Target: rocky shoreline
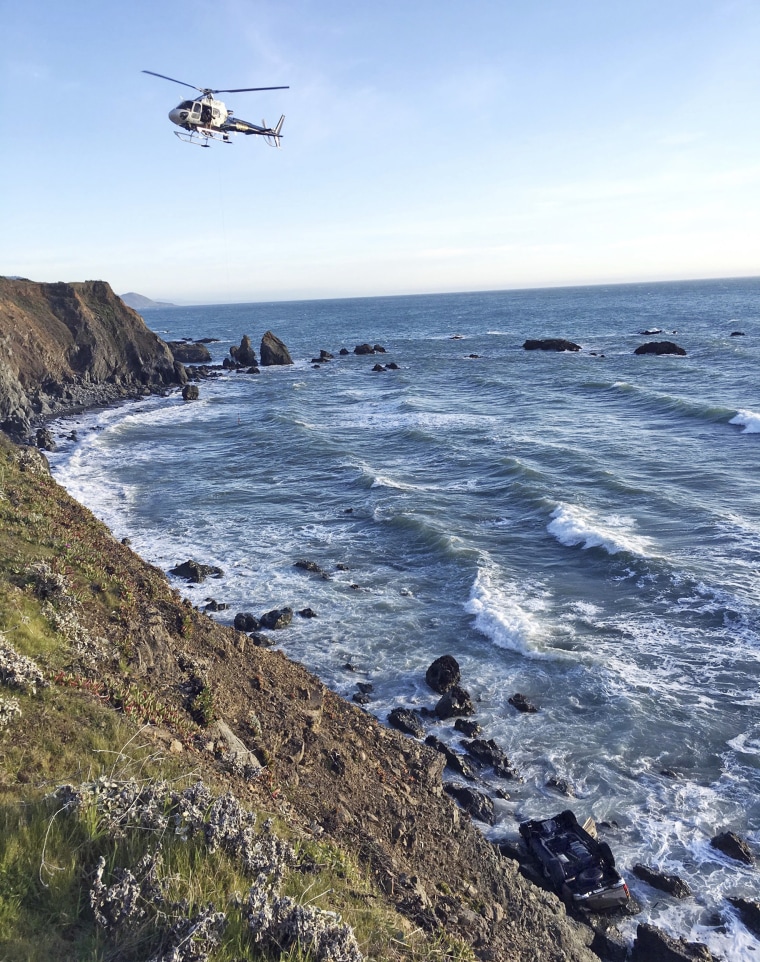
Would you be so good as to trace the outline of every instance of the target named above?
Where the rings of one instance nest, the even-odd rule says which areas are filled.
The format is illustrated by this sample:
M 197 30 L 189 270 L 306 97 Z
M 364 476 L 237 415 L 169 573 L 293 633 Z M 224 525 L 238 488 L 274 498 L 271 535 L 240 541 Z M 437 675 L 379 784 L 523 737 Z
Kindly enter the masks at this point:
M 632 951 L 616 933 L 614 916 L 573 918 L 517 845 L 489 843 L 472 820 L 488 821 L 488 796 L 476 788 L 444 780 L 444 770 L 454 770 L 468 782 L 476 781 L 478 767 L 485 765 L 507 778 L 515 775 L 498 746 L 478 738 L 460 679 L 449 683 L 459 670 L 449 662 L 430 667 L 428 683 L 441 697 L 433 712 L 437 718 L 459 717 L 468 748 L 465 754 L 449 752 L 410 710 L 390 718 L 386 729 L 365 712 L 329 691 L 302 667 L 265 648 L 257 626 L 243 622 L 230 629 L 187 607 L 159 574 L 104 532 L 99 534 L 108 563 L 126 567 L 136 581 L 151 588 L 138 596 L 128 624 L 120 627 L 134 639 L 126 677 L 161 692 L 167 703 L 197 719 L 199 693 L 214 691 L 214 724 L 205 736 L 181 740 L 186 751 L 230 780 L 243 795 L 272 807 L 271 784 L 277 784 L 279 812 L 306 833 L 327 836 L 359 852 L 380 889 L 402 914 L 428 933 L 442 927 L 470 944 L 477 958 L 539 962 L 703 959 L 713 958 L 705 947 L 670 938 L 643 924 Z M 6 362 L 0 369 L 0 425 L 11 438 L 28 437 L 34 425 L 65 413 L 179 388 L 216 373 L 202 366 L 189 369 L 101 281 L 74 285 L 43 285 L 0 279 L 0 333 L 6 348 Z M 245 338 L 228 363 L 255 374 L 256 358 Z M 67 513 L 85 512 L 48 479 L 39 477 Z M 237 742 L 256 764 L 254 773 L 229 762 Z M 513 694 L 515 710 L 535 710 L 520 693 Z M 27 455 L 9 448 L 6 457 L 19 465 Z M 265 792 L 257 771 L 264 766 L 271 776 Z M 271 348 L 281 353 L 268 363 L 288 363 L 278 343 Z M 383 353 L 379 345 L 364 345 L 361 353 Z M 742 911 L 751 919 L 758 906 L 751 902 Z M 84 677 L 91 668 L 84 657 L 78 667 Z M 640 876 L 653 885 L 646 866 Z M 315 364 L 330 360 L 322 354 Z

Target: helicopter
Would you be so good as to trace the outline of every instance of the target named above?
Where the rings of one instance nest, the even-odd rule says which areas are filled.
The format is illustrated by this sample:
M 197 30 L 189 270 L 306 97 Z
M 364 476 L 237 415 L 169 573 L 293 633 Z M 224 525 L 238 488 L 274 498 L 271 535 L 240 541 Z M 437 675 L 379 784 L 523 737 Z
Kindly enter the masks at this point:
M 248 92 L 284 89 L 290 89 L 286 86 L 230 89 L 226 90 L 203 88 L 148 70 L 141 72 L 189 87 L 200 92 L 200 97 L 183 101 L 167 114 L 172 122 L 183 129 L 174 133 L 182 141 L 209 148 L 211 139 L 223 143 L 231 143 L 231 134 L 236 133 L 262 136 L 270 146 L 279 147 L 284 114 L 274 128 L 268 127 L 266 121 L 262 121 L 262 126 L 234 117 L 222 101 L 214 99 L 214 94 Z

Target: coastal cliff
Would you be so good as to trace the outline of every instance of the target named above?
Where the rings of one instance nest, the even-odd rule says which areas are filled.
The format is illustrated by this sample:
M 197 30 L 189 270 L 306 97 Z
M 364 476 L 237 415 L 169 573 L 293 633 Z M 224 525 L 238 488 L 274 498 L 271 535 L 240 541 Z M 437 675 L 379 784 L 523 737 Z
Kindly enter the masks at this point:
M 121 398 L 162 391 L 183 382 L 183 369 L 175 363 L 169 348 L 146 326 L 140 315 L 123 303 L 106 282 L 44 283 L 0 277 L 0 428 L 14 437 L 25 438 L 34 422 L 75 408 L 105 404 Z
M 323 908 L 337 907 L 362 937 L 361 954 L 335 954 L 314 940 L 308 958 L 446 959 L 539 962 L 593 962 L 592 931 L 569 917 L 559 899 L 524 879 L 517 862 L 501 854 L 442 788 L 443 755 L 383 725 L 282 655 L 257 646 L 244 633 L 217 623 L 182 600 L 162 572 L 145 563 L 52 480 L 41 452 L 17 446 L 0 434 L 0 818 L 0 872 L 14 893 L 0 923 L 0 955 L 6 959 L 79 958 L 94 938 L 102 947 L 120 943 L 122 959 L 153 958 L 164 896 L 147 899 L 159 908 L 144 946 L 125 951 L 121 926 L 131 924 L 113 902 L 143 862 L 118 863 L 120 849 L 107 847 L 128 830 L 100 812 L 90 816 L 100 826 L 85 845 L 80 824 L 70 843 L 60 823 L 89 797 L 137 792 L 163 778 L 213 785 L 223 810 L 240 803 L 277 818 L 299 853 L 290 875 L 319 877 L 331 865 Z M 0 422 L 8 435 L 23 435 L 36 420 L 71 409 L 170 387 L 183 377 L 168 348 L 101 282 L 42 284 L 2 278 L 0 282 Z M 177 940 L 195 953 L 171 958 L 228 959 L 199 949 L 217 936 L 188 919 L 161 935 L 163 951 Z M 271 904 L 302 923 L 312 896 L 304 894 L 298 907 L 276 894 Z M 220 930 L 233 914 L 225 884 L 204 898 L 221 898 L 227 907 L 213 916 Z M 196 863 L 192 873 L 212 885 L 219 870 Z M 66 875 L 47 869 L 56 838 L 56 858 L 70 866 Z M 56 785 L 86 778 L 88 787 L 67 785 L 50 794 Z M 201 895 L 177 901 L 188 912 Z M 154 867 L 141 884 L 156 886 Z M 128 822 L 140 820 L 130 803 Z

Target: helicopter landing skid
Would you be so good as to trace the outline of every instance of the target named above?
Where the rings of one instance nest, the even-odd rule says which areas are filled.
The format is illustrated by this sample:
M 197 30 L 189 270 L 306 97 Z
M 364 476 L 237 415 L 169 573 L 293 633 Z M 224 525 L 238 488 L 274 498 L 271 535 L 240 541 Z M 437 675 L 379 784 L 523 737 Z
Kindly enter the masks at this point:
M 193 144 L 203 147 L 211 147 L 209 141 L 212 140 L 228 144 L 232 142 L 229 133 L 207 128 L 197 128 L 191 131 L 174 131 L 175 135 L 184 142 Z

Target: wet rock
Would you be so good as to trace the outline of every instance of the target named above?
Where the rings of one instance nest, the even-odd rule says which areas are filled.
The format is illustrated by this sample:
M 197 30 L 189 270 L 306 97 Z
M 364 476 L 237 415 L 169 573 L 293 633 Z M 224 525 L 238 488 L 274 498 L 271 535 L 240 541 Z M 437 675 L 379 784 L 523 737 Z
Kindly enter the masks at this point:
M 732 831 L 728 831 L 719 834 L 712 838 L 710 844 L 715 848 L 734 860 L 742 862 L 746 864 L 753 864 L 754 857 L 746 841 L 742 839 Z
M 246 612 L 240 612 L 235 615 L 234 622 L 234 626 L 236 630 L 244 632 L 251 632 L 258 631 L 261 626 L 259 620 L 252 613 Z
M 227 610 L 230 606 L 226 603 L 218 602 L 213 598 L 209 598 L 206 602 L 204 607 L 204 611 L 208 611 L 215 612 Z
M 263 614 L 260 620 L 260 626 L 265 629 L 272 630 L 279 630 L 285 628 L 292 622 L 293 614 L 292 608 L 286 606 L 280 609 L 275 609 Z
M 294 564 L 295 567 L 308 572 L 316 574 L 325 580 L 330 580 L 330 575 L 319 566 L 316 562 L 309 560 L 297 560 Z
M 556 776 L 552 776 L 547 779 L 545 784 L 549 788 L 554 790 L 565 796 L 570 797 L 574 797 L 574 792 L 569 782 L 564 778 Z
M 652 328 L 648 329 L 639 331 L 639 334 L 645 336 L 652 336 L 663 333 L 662 329 L 656 328 Z
M 738 910 L 743 924 L 756 936 L 760 939 L 760 902 L 739 897 L 729 897 L 727 901 Z
M 317 613 L 310 607 L 305 607 L 297 612 L 300 617 L 307 619 L 317 618 Z
M 458 685 L 454 685 L 442 695 L 434 710 L 438 718 L 442 720 L 458 716 L 465 716 L 474 714 L 474 707 L 469 693 Z
M 468 780 L 473 781 L 477 778 L 472 767 L 464 756 L 454 751 L 442 741 L 433 735 L 429 735 L 425 740 L 425 744 L 433 748 L 445 757 L 446 762 L 446 766 Z
M 392 710 L 388 716 L 388 721 L 390 725 L 405 733 L 417 738 L 425 738 L 425 728 L 418 713 L 414 710 L 397 707 Z
M 461 743 L 467 752 L 481 764 L 492 766 L 496 774 L 502 777 L 513 778 L 515 773 L 506 754 L 493 739 L 486 740 L 482 739 L 474 739 L 469 741 L 463 740 Z
M 638 347 L 634 351 L 634 355 L 646 355 L 650 354 L 657 355 L 673 355 L 686 356 L 686 350 L 674 343 L 669 341 L 658 341 L 656 342 L 649 342 Z
M 244 334 L 238 347 L 232 346 L 230 349 L 230 354 L 236 364 L 245 367 L 256 366 L 258 362 L 254 349 L 252 347 L 250 337 Z
M 374 352 L 377 353 L 386 353 L 386 349 L 382 346 L 376 343 L 373 347 Z
M 482 733 L 482 726 L 477 722 L 473 720 L 469 720 L 462 718 L 456 718 L 454 725 L 455 730 L 463 734 L 468 738 L 475 738 Z
M 294 364 L 285 344 L 269 330 L 263 336 L 260 347 L 261 366 L 280 366 Z
M 535 713 L 538 711 L 537 707 L 530 702 L 524 694 L 518 692 L 509 698 L 508 702 L 520 712 L 529 713 Z
M 386 370 L 385 366 L 382 365 L 378 363 L 377 363 L 373 366 L 372 371 L 377 373 L 381 372 L 385 372 Z
M 364 343 L 356 346 L 355 345 L 354 352 L 357 355 L 370 355 L 375 353 L 374 349 L 369 343 Z
M 743 331 L 734 331 L 729 335 L 732 337 L 736 337 L 745 336 L 745 332 Z
M 676 875 L 671 875 L 648 867 L 642 864 L 635 864 L 632 871 L 635 876 L 658 890 L 664 891 L 680 899 L 691 896 L 691 891 L 687 883 Z
M 473 818 L 488 824 L 493 824 L 495 820 L 494 804 L 492 799 L 483 793 L 469 787 L 445 783 L 443 787 L 448 794 L 455 798 L 462 808 Z
M 172 354 L 175 361 L 185 364 L 205 364 L 212 361 L 209 349 L 201 342 L 171 341 L 166 343 Z
M 581 350 L 580 346 L 566 339 L 554 338 L 546 339 L 529 339 L 524 342 L 523 347 L 526 350 L 537 350 L 561 352 L 567 351 L 576 352 Z
M 700 943 L 688 942 L 684 939 L 675 939 L 654 926 L 646 923 L 640 923 L 638 927 L 631 955 L 631 962 L 717 962 L 714 958 L 707 947 Z
M 192 583 L 202 583 L 208 577 L 214 577 L 218 578 L 223 576 L 223 571 L 219 567 L 202 564 L 191 559 L 170 569 L 170 574 L 183 578 Z
M 42 427 L 37 430 L 35 438 L 36 445 L 39 449 L 46 450 L 51 452 L 56 450 L 56 446 L 50 431 L 46 428 Z
M 252 642 L 258 647 L 263 647 L 265 648 L 272 647 L 277 643 L 271 637 L 255 630 L 249 637 Z
M 459 683 L 461 676 L 459 664 L 453 656 L 447 654 L 436 659 L 427 669 L 425 679 L 428 685 L 439 694 L 443 694 Z
M 181 395 L 184 401 L 199 400 L 199 389 L 197 385 L 187 383 L 182 389 Z

